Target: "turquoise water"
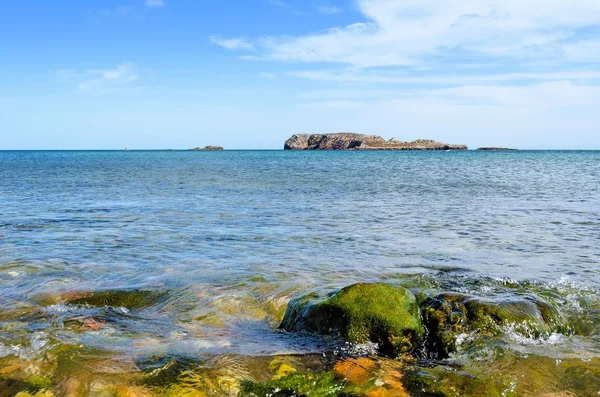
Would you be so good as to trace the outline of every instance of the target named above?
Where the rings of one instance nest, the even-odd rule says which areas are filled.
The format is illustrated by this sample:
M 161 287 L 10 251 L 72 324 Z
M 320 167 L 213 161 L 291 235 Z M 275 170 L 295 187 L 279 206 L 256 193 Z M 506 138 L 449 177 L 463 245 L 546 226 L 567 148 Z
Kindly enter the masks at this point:
M 259 356 L 321 352 L 329 342 L 273 332 L 290 297 L 312 289 L 334 289 L 360 281 L 385 281 L 429 292 L 458 291 L 493 299 L 532 294 L 554 300 L 572 316 L 587 322 L 589 330 L 585 336 L 558 335 L 550 348 L 517 340 L 507 341 L 515 351 L 542 354 L 548 357 L 594 359 L 600 356 L 600 344 L 596 327 L 600 303 L 600 152 L 536 151 L 500 152 L 325 152 L 251 151 L 198 152 L 166 151 L 47 151 L 0 151 L 0 357 L 34 360 L 57 346 L 73 346 L 137 360 L 155 355 L 213 357 L 219 355 Z M 101 305 L 68 303 L 73 294 L 107 291 L 147 291 L 139 305 Z

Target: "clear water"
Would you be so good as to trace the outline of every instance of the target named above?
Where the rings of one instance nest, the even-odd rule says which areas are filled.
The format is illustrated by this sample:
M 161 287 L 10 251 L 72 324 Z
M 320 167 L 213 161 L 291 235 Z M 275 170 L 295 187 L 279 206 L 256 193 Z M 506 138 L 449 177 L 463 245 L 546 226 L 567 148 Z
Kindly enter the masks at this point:
M 517 152 L 316 152 L 258 151 L 195 152 L 168 151 L 15 152 L 0 152 L 0 357 L 32 360 L 57 346 L 75 346 L 121 357 L 176 356 L 185 353 L 209 358 L 217 355 L 262 356 L 323 351 L 325 341 L 273 332 L 290 297 L 311 289 L 332 289 L 360 281 L 386 281 L 429 292 L 460 291 L 491 298 L 533 293 L 553 298 L 592 324 L 587 336 L 579 337 L 558 336 L 544 345 L 506 336 L 515 352 L 542 354 L 546 357 L 593 359 L 600 357 L 600 343 L 595 326 L 600 306 L 600 152 L 521 151 Z M 105 290 L 153 292 L 142 308 L 68 304 L 69 295 Z

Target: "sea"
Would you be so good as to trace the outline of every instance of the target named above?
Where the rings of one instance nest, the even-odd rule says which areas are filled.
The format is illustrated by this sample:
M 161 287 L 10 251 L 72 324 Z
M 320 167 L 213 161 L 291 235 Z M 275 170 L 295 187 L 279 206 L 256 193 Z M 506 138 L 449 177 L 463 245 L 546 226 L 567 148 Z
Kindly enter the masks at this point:
M 198 151 L 129 151 L 0 151 L 0 395 L 13 396 L 22 391 L 35 395 L 119 395 L 119 387 L 143 387 L 143 392 L 164 395 L 193 367 L 208 377 L 225 377 L 232 383 L 200 380 L 196 388 L 209 387 L 208 395 L 231 395 L 244 390 L 234 382 L 267 382 L 268 365 L 277 357 L 293 357 L 297 368 L 326 370 L 337 357 L 373 355 L 374 346 L 355 346 L 313 335 L 296 335 L 277 329 L 290 298 L 312 291 L 332 291 L 359 282 L 385 282 L 431 296 L 445 292 L 460 293 L 490 302 L 522 299 L 533 296 L 554 304 L 564 317 L 566 331 L 533 336 L 510 329 L 470 344 L 475 335 L 464 335 L 464 347 L 445 359 L 419 358 L 407 364 L 405 389 L 411 395 L 600 395 L 600 151 L 592 151 Z M 496 386 L 484 386 L 492 375 Z

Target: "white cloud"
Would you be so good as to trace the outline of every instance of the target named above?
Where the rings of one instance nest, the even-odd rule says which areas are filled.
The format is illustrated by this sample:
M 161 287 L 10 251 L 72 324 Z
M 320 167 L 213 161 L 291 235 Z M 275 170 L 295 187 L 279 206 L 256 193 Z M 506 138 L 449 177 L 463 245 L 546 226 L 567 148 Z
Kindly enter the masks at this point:
M 151 8 L 160 8 L 165 6 L 165 1 L 163 0 L 145 0 L 145 6 Z
M 208 39 L 213 43 L 225 48 L 229 50 L 252 50 L 254 47 L 250 42 L 245 39 L 241 38 L 234 38 L 224 39 L 217 36 L 212 36 Z
M 318 32 L 244 39 L 244 46 L 230 45 L 231 50 L 252 48 L 253 52 L 241 57 L 246 60 L 274 61 L 283 64 L 279 76 L 289 75 L 318 82 L 314 84 L 307 82 L 306 87 L 317 86 L 322 90 L 310 91 L 303 86 L 295 90 L 292 96 L 297 106 L 279 122 L 293 124 L 296 131 L 355 131 L 405 139 L 430 138 L 479 146 L 515 146 L 523 148 L 600 148 L 600 73 L 597 66 L 600 62 L 600 2 L 596 0 L 394 0 L 354 0 L 361 15 L 352 23 Z M 304 63 L 315 63 L 310 67 L 298 66 Z
M 458 52 L 468 53 L 472 57 L 498 57 L 521 60 L 546 58 L 561 59 L 570 46 L 569 41 L 577 38 L 577 30 L 586 26 L 597 25 L 600 20 L 600 3 L 596 0 L 554 0 L 549 2 L 533 0 L 444 0 L 357 0 L 357 7 L 363 15 L 364 20 L 350 25 L 333 28 L 324 32 L 294 37 L 269 37 L 256 40 L 256 46 L 260 48 L 264 59 L 292 62 L 324 62 L 341 63 L 359 67 L 419 65 L 431 62 L 432 57 L 448 57 L 449 53 Z M 585 61 L 600 61 L 600 54 L 573 50 Z M 594 48 L 600 42 L 600 38 L 588 39 Z
M 103 94 L 115 91 L 137 80 L 139 76 L 133 63 L 122 63 L 113 68 L 107 69 L 94 69 L 83 72 L 77 72 L 70 70 L 60 70 L 56 72 L 57 77 L 59 81 L 67 83 L 73 83 L 79 90 L 83 91 Z

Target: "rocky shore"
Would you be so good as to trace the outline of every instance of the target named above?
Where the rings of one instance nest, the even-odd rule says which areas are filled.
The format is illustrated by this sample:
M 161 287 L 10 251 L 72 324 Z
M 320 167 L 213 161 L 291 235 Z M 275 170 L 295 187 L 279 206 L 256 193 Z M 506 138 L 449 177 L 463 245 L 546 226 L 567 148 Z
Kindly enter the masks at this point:
M 380 136 L 351 133 L 330 133 L 328 134 L 295 134 L 286 141 L 284 145 L 284 150 L 467 150 L 468 146 L 460 144 L 447 144 L 432 140 L 421 139 L 410 142 L 405 142 L 394 138 L 386 140 Z
M 485 367 L 479 376 L 455 376 L 439 382 L 422 367 L 415 370 L 414 363 L 421 361 L 441 361 L 448 359 L 458 351 L 457 347 L 483 349 L 483 342 L 498 341 L 501 336 L 510 333 L 516 338 L 542 341 L 554 335 L 575 335 L 585 333 L 583 329 L 571 326 L 555 305 L 532 295 L 519 299 L 510 299 L 493 302 L 472 296 L 453 293 L 429 294 L 383 283 L 357 283 L 328 294 L 312 292 L 296 297 L 290 301 L 279 329 L 296 334 L 321 335 L 327 338 L 340 339 L 355 346 L 369 344 L 377 346 L 376 353 L 366 356 L 342 355 L 330 365 L 329 371 L 299 373 L 285 361 L 274 363 L 275 374 L 269 382 L 247 382 L 242 385 L 240 396 L 300 396 L 304 395 L 335 396 L 406 396 L 415 395 L 452 396 L 456 395 L 491 396 L 502 395 L 510 387 L 517 389 L 514 395 L 532 395 L 532 391 L 539 392 L 539 384 L 530 389 L 528 383 L 512 384 L 505 379 L 494 379 L 494 372 Z M 594 389 L 600 371 L 590 366 L 579 365 L 573 360 L 566 364 L 556 387 L 586 395 Z M 518 364 L 519 377 L 538 378 L 539 367 L 552 365 L 552 361 L 531 355 Z M 435 376 L 448 376 L 447 371 Z M 506 353 L 506 360 L 515 360 Z
M 208 145 L 210 146 L 205 146 L 204 148 L 198 147 L 190 149 L 187 150 L 196 151 L 221 151 L 225 149 L 221 146 L 212 146 Z
M 560 299 L 553 302 L 528 290 L 522 295 L 491 300 L 468 294 L 408 288 L 385 283 L 356 283 L 337 290 L 315 289 L 301 293 L 287 303 L 280 299 L 271 300 L 264 308 L 257 306 L 252 294 L 219 301 L 220 309 L 241 318 L 242 324 L 251 325 L 258 319 L 272 318 L 282 337 L 319 339 L 330 346 L 321 352 L 303 354 L 255 355 L 219 354 L 207 357 L 185 352 L 169 355 L 142 354 L 132 357 L 118 357 L 79 345 L 47 345 L 41 357 L 10 355 L 0 356 L 0 395 L 23 397 L 93 396 L 124 397 L 234 396 L 245 397 L 316 397 L 499 396 L 594 396 L 600 383 L 600 359 L 593 356 L 588 359 L 523 354 L 507 349 L 506 338 L 542 345 L 547 341 L 596 334 L 595 318 L 580 318 L 582 313 L 566 311 Z M 64 319 L 62 332 L 73 336 L 110 335 L 136 318 L 169 302 L 176 292 L 159 287 L 125 289 L 53 291 L 34 295 L 30 306 L 23 306 L 0 316 L 0 320 L 22 320 L 26 314 L 51 320 L 58 307 Z M 466 366 L 452 357 L 476 357 Z M 64 315 L 78 309 L 78 315 Z M 197 340 L 205 342 L 201 333 Z

